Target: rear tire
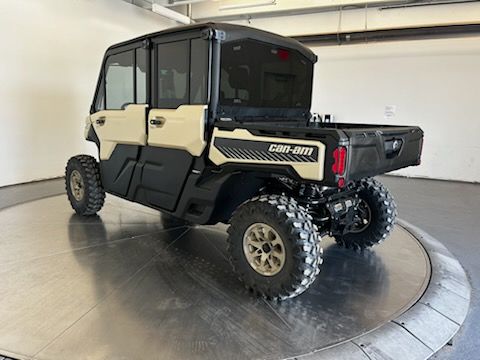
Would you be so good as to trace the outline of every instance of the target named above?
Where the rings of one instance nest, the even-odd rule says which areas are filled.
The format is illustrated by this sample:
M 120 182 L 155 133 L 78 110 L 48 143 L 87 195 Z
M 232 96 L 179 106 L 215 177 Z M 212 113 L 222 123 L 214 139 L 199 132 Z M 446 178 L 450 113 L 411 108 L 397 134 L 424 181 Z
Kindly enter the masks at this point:
M 355 231 L 343 235 L 335 236 L 335 240 L 339 245 L 357 250 L 362 250 L 380 243 L 386 239 L 393 230 L 397 214 L 397 206 L 392 196 L 387 188 L 380 182 L 372 178 L 368 178 L 359 183 L 359 191 L 360 207 L 364 207 L 364 213 L 368 214 L 368 220 L 364 225 L 360 224 Z
M 105 196 L 105 192 L 102 186 L 99 166 L 95 158 L 87 155 L 78 155 L 69 159 L 66 168 L 65 178 L 67 195 L 71 205 L 77 214 L 84 216 L 88 216 L 95 215 L 103 207 Z
M 294 297 L 304 292 L 314 281 L 319 272 L 319 268 L 322 263 L 322 250 L 320 246 L 320 237 L 310 215 L 293 199 L 279 195 L 264 195 L 247 201 L 236 210 L 231 219 L 229 228 L 228 249 L 232 266 L 245 286 L 260 296 L 265 298 L 281 300 Z

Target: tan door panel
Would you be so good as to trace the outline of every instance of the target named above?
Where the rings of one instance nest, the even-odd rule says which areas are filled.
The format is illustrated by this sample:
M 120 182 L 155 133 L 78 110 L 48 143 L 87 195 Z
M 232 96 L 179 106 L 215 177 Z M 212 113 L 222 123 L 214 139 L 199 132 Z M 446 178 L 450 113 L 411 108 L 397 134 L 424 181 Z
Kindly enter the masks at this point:
M 200 156 L 206 147 L 205 134 L 205 116 L 208 105 L 182 105 L 175 109 L 154 109 L 150 110 L 148 118 L 149 128 L 148 145 L 152 146 L 179 149 L 185 150 L 194 156 Z
M 100 159 L 105 161 L 109 159 L 117 144 L 146 145 L 146 122 L 145 120 L 147 104 L 133 104 L 128 106 L 123 110 L 103 110 L 91 115 L 90 120 L 100 141 Z

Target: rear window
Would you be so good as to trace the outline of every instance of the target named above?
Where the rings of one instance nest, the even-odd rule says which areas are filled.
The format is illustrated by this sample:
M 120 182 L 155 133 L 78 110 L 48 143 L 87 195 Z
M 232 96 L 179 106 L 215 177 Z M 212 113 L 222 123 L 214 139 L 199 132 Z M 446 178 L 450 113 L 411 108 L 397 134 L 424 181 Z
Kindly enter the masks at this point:
M 220 104 L 227 106 L 238 106 L 282 108 L 306 108 L 310 107 L 313 64 L 296 50 L 278 47 L 273 45 L 252 40 L 242 40 L 223 44 L 221 54 L 220 95 Z

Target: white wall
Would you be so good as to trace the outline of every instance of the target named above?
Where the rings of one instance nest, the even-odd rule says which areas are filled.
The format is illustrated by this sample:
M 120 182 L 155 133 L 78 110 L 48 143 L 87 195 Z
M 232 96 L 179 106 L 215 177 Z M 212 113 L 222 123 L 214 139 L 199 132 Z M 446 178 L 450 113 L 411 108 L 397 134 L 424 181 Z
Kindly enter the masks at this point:
M 471 38 L 411 41 L 313 48 L 319 58 L 315 74 L 313 104 L 313 110 L 320 113 L 333 113 L 338 122 L 374 123 L 418 125 L 426 132 L 421 166 L 403 169 L 395 173 L 404 175 L 480 182 L 480 36 Z M 396 109 L 395 117 L 385 119 L 385 109 L 386 105 L 394 105 Z
M 94 152 L 94 147 L 83 139 L 84 119 L 88 112 L 103 53 L 110 44 L 176 24 L 159 16 L 119 0 L 23 0 L 19 1 L 0 1 L 0 167 L 0 186 L 62 175 L 66 160 L 76 153 Z M 480 37 L 454 39 L 413 41 L 314 48 L 319 57 L 315 75 L 313 110 L 322 113 L 333 113 L 338 121 L 383 123 L 385 105 L 396 105 L 396 116 L 386 122 L 419 125 L 426 131 L 423 165 L 399 171 L 404 175 L 475 181 L 480 181 L 480 147 L 478 137 L 480 133 L 480 69 Z M 377 27 L 402 26 L 413 21 L 417 24 L 444 22 L 449 18 L 456 23 L 479 15 L 478 4 L 438 7 L 371 13 L 368 20 Z M 338 13 L 328 13 L 254 20 L 251 25 L 285 34 L 322 33 L 338 27 Z M 364 25 L 362 11 L 343 13 L 342 29 L 352 30 Z
M 264 28 L 277 33 L 288 35 L 294 35 L 328 33 L 339 31 L 349 31 L 369 29 L 380 29 L 415 26 L 425 26 L 441 24 L 478 23 L 480 19 L 480 2 L 435 6 L 426 6 L 381 10 L 372 7 L 353 10 L 343 10 L 341 14 L 337 11 L 316 12 L 312 9 L 324 6 L 344 6 L 355 3 L 361 6 L 366 3 L 371 2 L 380 3 L 375 0 L 360 1 L 356 0 L 277 0 L 275 5 L 252 7 L 247 7 L 240 9 L 220 11 L 220 7 L 233 3 L 252 4 L 252 1 L 219 0 L 202 2 L 193 4 L 193 18 L 223 19 L 233 16 L 242 17 L 250 16 L 252 20 L 251 26 Z M 305 10 L 305 15 L 285 16 L 285 9 L 294 12 L 301 9 Z M 261 12 L 266 12 L 277 17 L 260 18 Z
M 372 43 L 367 44 L 313 47 L 319 58 L 315 72 L 312 111 L 333 114 L 338 122 L 407 124 L 421 126 L 425 133 L 424 151 L 421 165 L 400 170 L 394 173 L 408 176 L 480 182 L 480 37 Z M 345 11 L 342 16 L 340 30 L 363 30 L 367 24 L 367 29 L 469 22 L 480 19 L 480 3 L 382 11 L 370 9 L 366 20 L 364 10 Z M 234 22 L 288 35 L 336 32 L 339 22 L 339 12 L 330 12 L 297 16 L 255 19 L 249 24 L 245 21 Z M 393 118 L 385 120 L 384 115 L 386 105 L 396 105 L 396 113 Z
M 66 160 L 73 154 L 92 152 L 93 148 L 83 138 L 84 120 L 88 113 L 103 54 L 109 45 L 146 33 L 160 30 L 176 24 L 155 14 L 118 0 L 23 0 L 19 1 L 0 1 L 0 167 L 0 186 L 62 175 Z

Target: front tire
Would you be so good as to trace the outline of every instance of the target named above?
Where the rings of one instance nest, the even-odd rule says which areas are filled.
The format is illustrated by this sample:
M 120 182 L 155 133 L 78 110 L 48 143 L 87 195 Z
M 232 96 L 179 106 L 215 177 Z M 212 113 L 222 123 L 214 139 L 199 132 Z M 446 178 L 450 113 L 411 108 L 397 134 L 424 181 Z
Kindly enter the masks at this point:
M 357 250 L 362 250 L 380 243 L 386 239 L 393 230 L 397 214 L 397 206 L 392 196 L 387 188 L 380 182 L 372 178 L 368 178 L 359 183 L 359 190 L 358 194 L 360 202 L 358 207 L 357 222 L 353 227 L 349 233 L 335 237 L 336 241 L 339 245 Z
M 101 184 L 100 170 L 96 159 L 87 155 L 78 155 L 69 159 L 66 168 L 65 178 L 67 195 L 71 205 L 77 214 L 84 216 L 88 216 L 95 215 L 103 207 L 105 196 L 105 192 Z
M 251 199 L 244 203 L 236 210 L 231 219 L 229 228 L 228 249 L 233 268 L 247 288 L 264 298 L 281 300 L 294 297 L 304 292 L 314 281 L 319 272 L 319 268 L 322 263 L 322 250 L 320 246 L 320 237 L 310 215 L 293 199 L 279 195 L 265 195 Z

